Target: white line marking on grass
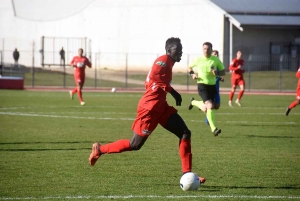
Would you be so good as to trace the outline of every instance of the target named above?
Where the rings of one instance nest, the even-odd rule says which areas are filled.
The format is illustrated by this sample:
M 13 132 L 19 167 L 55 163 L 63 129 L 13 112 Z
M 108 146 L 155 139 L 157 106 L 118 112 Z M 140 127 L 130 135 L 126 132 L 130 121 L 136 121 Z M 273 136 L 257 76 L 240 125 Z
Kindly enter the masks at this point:
M 23 116 L 39 117 L 43 117 L 58 118 L 64 118 L 85 119 L 91 119 L 96 120 L 94 119 L 101 120 L 117 120 L 115 119 L 122 120 L 128 120 L 132 121 L 135 119 L 131 118 L 116 118 L 104 117 L 98 118 L 94 117 L 90 117 L 74 116 L 66 116 L 50 115 L 37 114 L 31 113 L 21 113 L 5 112 L 0 112 L 0 114 L 6 115 Z
M 131 121 L 136 120 L 133 118 L 121 118 L 103 117 L 92 117 L 74 116 L 64 116 L 54 115 L 44 114 L 28 113 L 10 112 L 0 112 L 0 115 L 7 115 L 22 116 L 41 117 L 59 118 L 78 119 L 83 119 L 102 120 L 118 120 Z M 234 124 L 238 123 L 251 124 L 267 124 L 274 125 L 272 124 L 280 125 L 278 124 L 285 125 L 294 125 L 299 123 L 297 122 L 261 122 L 243 121 L 222 121 L 223 122 L 231 124 L 234 123 Z M 192 122 L 201 122 L 203 121 L 197 120 L 189 120 Z M 221 122 L 220 121 L 216 121 L 219 122 Z
M 248 195 L 196 195 L 192 195 L 174 196 L 176 195 L 169 196 L 149 195 L 132 195 L 122 196 L 116 195 L 112 195 L 110 196 L 56 196 L 36 197 L 0 197 L 0 200 L 26 200 L 45 199 L 43 200 L 52 199 L 56 200 L 59 199 L 119 199 L 125 199 L 144 198 L 148 198 L 155 199 L 159 198 L 170 199 L 191 198 L 206 198 L 217 199 L 221 198 L 228 199 L 247 199 L 245 198 L 252 199 L 300 199 L 300 196 L 268 196 Z

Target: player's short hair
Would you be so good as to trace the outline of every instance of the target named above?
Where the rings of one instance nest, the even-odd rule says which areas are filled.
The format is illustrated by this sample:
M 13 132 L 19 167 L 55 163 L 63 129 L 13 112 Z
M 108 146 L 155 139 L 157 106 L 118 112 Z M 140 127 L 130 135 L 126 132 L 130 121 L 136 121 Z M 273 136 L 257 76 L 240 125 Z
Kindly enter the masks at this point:
M 203 46 L 206 45 L 211 47 L 212 50 L 213 45 L 212 47 L 212 43 L 208 42 L 204 42 L 203 45 Z
M 165 44 L 165 49 L 166 51 L 172 47 L 177 45 L 177 44 L 181 43 L 181 42 L 180 38 L 170 37 L 172 38 L 168 38 Z
M 217 57 L 219 57 L 219 53 L 218 50 L 213 50 L 212 53 L 216 53 Z

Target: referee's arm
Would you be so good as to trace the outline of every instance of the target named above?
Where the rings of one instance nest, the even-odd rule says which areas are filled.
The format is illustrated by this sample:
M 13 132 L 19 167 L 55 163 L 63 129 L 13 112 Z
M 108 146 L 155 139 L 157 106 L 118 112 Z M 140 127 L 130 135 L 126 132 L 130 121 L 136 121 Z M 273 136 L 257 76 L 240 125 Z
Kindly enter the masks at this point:
M 225 74 L 225 68 L 224 70 L 218 71 L 218 75 L 220 76 L 224 76 Z

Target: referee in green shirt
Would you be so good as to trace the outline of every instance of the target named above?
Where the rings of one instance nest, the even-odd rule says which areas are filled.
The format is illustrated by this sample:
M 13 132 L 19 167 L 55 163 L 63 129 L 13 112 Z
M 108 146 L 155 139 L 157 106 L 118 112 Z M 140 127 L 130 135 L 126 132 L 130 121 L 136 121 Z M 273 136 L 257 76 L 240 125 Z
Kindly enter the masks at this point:
M 192 79 L 197 79 L 198 89 L 198 93 L 202 99 L 202 101 L 198 101 L 192 98 L 189 106 L 190 111 L 195 105 L 204 112 L 205 112 L 211 128 L 211 130 L 216 137 L 221 133 L 221 129 L 217 128 L 215 124 L 215 117 L 213 109 L 214 109 L 214 98 L 216 91 L 216 76 L 225 76 L 225 69 L 223 64 L 218 57 L 212 55 L 212 44 L 209 42 L 205 42 L 203 45 L 203 56 L 198 57 L 194 60 L 192 62 L 189 66 L 190 70 L 190 75 L 194 78 Z M 195 68 L 197 69 L 197 74 L 192 70 Z

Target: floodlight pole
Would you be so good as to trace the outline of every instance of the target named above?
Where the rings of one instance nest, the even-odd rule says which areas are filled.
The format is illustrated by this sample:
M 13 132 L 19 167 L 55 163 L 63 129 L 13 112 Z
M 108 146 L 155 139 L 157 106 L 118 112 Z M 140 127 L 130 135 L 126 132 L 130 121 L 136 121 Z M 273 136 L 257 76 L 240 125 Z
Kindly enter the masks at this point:
M 126 59 L 125 74 L 125 87 L 127 90 L 128 86 L 128 53 L 126 53 Z
M 34 71 L 34 51 L 35 43 L 33 40 L 32 53 L 32 87 L 34 87 L 34 74 L 35 76 Z
M 66 88 L 66 73 L 65 60 L 63 60 L 63 68 L 64 72 L 63 70 L 64 79 L 63 84 L 64 84 L 64 88 Z
M 97 88 L 97 63 L 98 53 L 95 53 L 95 61 L 94 65 L 95 67 L 94 66 L 95 71 L 94 69 L 95 80 L 94 85 L 95 83 L 95 88 Z

